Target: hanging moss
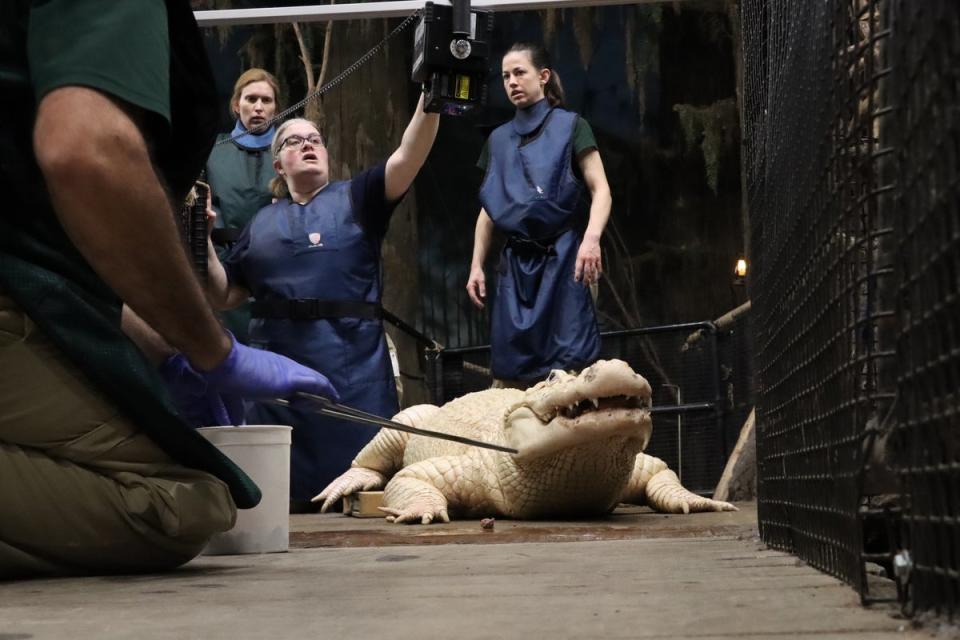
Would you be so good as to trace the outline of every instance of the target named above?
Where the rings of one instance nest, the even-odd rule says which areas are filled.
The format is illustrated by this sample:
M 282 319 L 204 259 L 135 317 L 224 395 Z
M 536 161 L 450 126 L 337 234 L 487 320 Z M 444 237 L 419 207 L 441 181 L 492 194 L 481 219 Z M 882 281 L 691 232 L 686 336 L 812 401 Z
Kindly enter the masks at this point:
M 594 19 L 593 14 L 593 9 L 590 7 L 581 7 L 573 9 L 573 27 L 575 39 L 578 45 L 580 61 L 583 68 L 588 69 L 593 52 L 592 43 L 593 23 Z
M 660 69 L 660 35 L 662 28 L 662 10 L 661 6 L 637 5 L 624 7 L 626 18 L 624 22 L 626 81 L 637 101 L 638 112 L 643 119 L 646 111 L 646 90 L 645 83 L 647 75 L 650 71 Z
M 540 12 L 543 34 L 543 44 L 549 50 L 553 49 L 554 42 L 560 26 L 562 18 L 562 14 L 560 9 L 547 9 Z
M 698 142 L 703 156 L 706 172 L 707 183 L 715 195 L 718 191 L 719 166 L 721 155 L 736 143 L 738 118 L 735 100 L 730 97 L 706 106 L 696 106 L 684 104 L 674 105 L 673 109 L 678 115 L 684 135 L 686 147 L 690 149 L 696 146 Z

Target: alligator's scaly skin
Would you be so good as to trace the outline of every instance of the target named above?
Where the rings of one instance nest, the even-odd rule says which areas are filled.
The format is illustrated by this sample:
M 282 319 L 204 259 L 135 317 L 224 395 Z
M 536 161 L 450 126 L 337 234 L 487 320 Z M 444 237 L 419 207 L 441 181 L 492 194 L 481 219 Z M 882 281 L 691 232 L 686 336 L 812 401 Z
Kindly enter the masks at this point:
M 650 437 L 649 384 L 621 361 L 599 361 L 576 377 L 561 372 L 525 392 L 512 389 L 492 389 L 466 395 L 439 407 L 420 405 L 401 412 L 394 419 L 411 425 L 519 448 L 516 456 L 453 442 L 384 429 L 360 452 L 350 468 L 314 499 L 324 501 L 323 511 L 343 496 L 361 490 L 384 489 L 384 509 L 390 521 L 428 523 L 436 519 L 448 522 L 450 512 L 460 516 L 503 516 L 520 519 L 578 517 L 606 514 L 619 502 L 646 503 L 659 511 L 676 512 L 736 509 L 731 504 L 709 500 L 686 491 L 663 461 L 640 452 Z M 579 417 L 565 418 L 556 412 L 580 403 L 587 408 Z M 623 395 L 637 399 L 622 408 Z

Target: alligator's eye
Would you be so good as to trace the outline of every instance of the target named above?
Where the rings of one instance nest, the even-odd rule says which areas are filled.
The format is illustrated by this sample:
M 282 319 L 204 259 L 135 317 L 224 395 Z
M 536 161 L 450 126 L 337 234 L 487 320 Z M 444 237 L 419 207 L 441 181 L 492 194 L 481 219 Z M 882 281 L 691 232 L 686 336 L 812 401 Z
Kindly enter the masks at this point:
M 561 370 L 552 370 L 546 379 L 546 382 L 553 382 L 557 380 L 561 376 L 562 372 Z

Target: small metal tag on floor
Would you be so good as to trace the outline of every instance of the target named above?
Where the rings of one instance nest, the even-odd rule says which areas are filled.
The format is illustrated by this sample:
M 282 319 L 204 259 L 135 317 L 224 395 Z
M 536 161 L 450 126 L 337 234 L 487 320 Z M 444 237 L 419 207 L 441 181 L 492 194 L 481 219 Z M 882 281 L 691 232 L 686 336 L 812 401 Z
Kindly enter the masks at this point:
M 343 511 L 344 515 L 363 518 L 371 518 L 376 517 L 381 518 L 386 517 L 384 513 L 378 509 L 383 503 L 383 491 L 363 491 L 343 497 Z

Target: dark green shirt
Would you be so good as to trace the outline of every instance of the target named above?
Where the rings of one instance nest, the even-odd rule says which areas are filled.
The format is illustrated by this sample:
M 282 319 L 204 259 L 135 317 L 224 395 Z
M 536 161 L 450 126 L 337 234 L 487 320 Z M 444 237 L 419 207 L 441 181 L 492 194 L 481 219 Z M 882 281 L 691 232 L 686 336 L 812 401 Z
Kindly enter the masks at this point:
M 171 119 L 169 70 L 170 56 L 166 8 L 162 0 L 137 0 L 105 4 L 92 0 L 76 0 L 71 2 L 59 1 L 36 3 L 30 14 L 28 49 L 28 57 L 31 80 L 37 101 L 53 89 L 67 85 L 80 85 L 95 88 L 160 116 L 169 124 Z
M 181 199 L 201 169 L 215 134 L 218 104 L 200 35 L 186 0 L 126 0 L 106 3 L 101 0 L 15 0 L 0 7 L 0 93 L 3 97 L 3 116 L 0 120 L 0 189 L 6 201 L 0 212 L 0 290 L 14 299 L 60 350 L 146 434 L 181 464 L 213 473 L 228 483 L 237 506 L 248 507 L 258 503 L 259 491 L 241 471 L 177 416 L 156 372 L 120 328 L 121 301 L 97 275 L 68 238 L 56 216 L 33 153 L 32 136 L 37 106 L 44 96 L 57 88 L 76 85 L 97 89 L 136 111 L 160 174 L 176 200 Z M 56 129 L 36 135 L 56 135 Z
M 218 213 L 217 228 L 242 230 L 258 211 L 272 202 L 270 183 L 275 176 L 269 147 L 258 149 L 244 148 L 232 142 L 215 145 L 206 164 L 206 175 L 211 188 L 214 210 Z M 218 136 L 218 143 L 229 138 L 229 134 Z
M 597 145 L 595 137 L 589 124 L 583 117 L 578 117 L 577 123 L 574 130 L 573 137 L 573 149 L 572 166 L 575 176 L 579 179 L 583 179 L 580 172 L 578 160 L 584 152 L 593 149 L 597 149 Z M 486 171 L 489 155 L 488 143 L 486 141 L 476 165 L 483 171 Z

